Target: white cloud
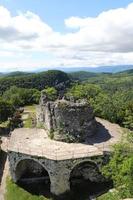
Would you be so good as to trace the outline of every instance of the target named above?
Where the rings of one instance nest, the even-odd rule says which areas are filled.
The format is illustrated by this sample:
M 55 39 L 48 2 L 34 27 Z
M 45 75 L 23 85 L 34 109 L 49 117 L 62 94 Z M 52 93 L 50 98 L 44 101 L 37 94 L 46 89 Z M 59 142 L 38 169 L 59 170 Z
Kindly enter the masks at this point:
M 62 66 L 60 65 L 69 66 L 88 66 L 107 65 L 111 64 L 115 65 L 120 64 L 133 64 L 133 3 L 124 8 L 120 8 L 100 13 L 97 17 L 89 17 L 85 18 L 75 17 L 71 17 L 65 20 L 64 22 L 66 26 L 70 31 L 64 34 L 60 32 L 55 32 L 48 24 L 41 20 L 39 16 L 29 11 L 25 13 L 19 13 L 15 16 L 12 16 L 9 10 L 8 10 L 2 6 L 0 6 L 0 66 L 0 72 L 1 70 L 1 66 L 7 67 L 4 69 L 11 68 L 14 66 L 21 66 L 21 68 L 27 68 L 27 66 L 35 67 L 46 66 Z M 48 54 L 54 56 L 54 60 L 39 58 L 34 63 L 33 52 L 36 53 L 36 57 L 41 53 Z M 4 62 L 3 57 L 7 57 L 13 57 L 12 61 L 7 59 Z M 17 58 L 22 57 L 21 60 Z M 70 30 L 74 28 L 74 31 Z M 25 58 L 25 62 L 23 61 Z
M 82 50 L 87 51 L 118 52 L 132 52 L 133 50 L 133 20 L 132 22 L 133 16 L 133 3 L 128 6 L 129 7 L 112 10 L 110 10 L 106 12 L 101 13 L 98 17 L 94 18 L 84 18 L 72 17 L 66 20 L 65 19 L 65 23 L 68 27 L 73 28 L 79 28 L 79 29 L 76 33 L 69 36 L 68 39 L 69 43 L 72 39 L 73 45 L 81 47 Z M 75 40 L 73 39 L 76 38 Z

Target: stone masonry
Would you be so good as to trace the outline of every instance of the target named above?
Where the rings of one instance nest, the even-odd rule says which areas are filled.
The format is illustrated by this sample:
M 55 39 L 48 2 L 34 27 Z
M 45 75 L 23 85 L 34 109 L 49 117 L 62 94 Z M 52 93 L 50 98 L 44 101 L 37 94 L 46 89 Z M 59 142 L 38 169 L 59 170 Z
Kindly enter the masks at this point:
M 73 102 L 75 101 L 69 101 L 64 99 L 60 100 L 52 101 L 47 101 L 46 96 L 42 96 L 40 104 L 38 120 L 39 121 L 44 124 L 45 127 L 47 131 L 51 138 L 59 141 L 70 142 L 83 142 L 88 141 L 89 137 L 95 134 L 96 128 L 96 122 L 94 116 L 93 111 L 89 104 L 86 100 L 79 101 Z
M 95 157 L 74 159 L 57 161 L 55 160 L 51 160 L 44 157 L 40 157 L 14 152 L 9 152 L 9 156 L 10 170 L 13 181 L 16 182 L 18 181 L 20 177 L 23 172 L 24 168 L 21 168 L 17 167 L 22 160 L 24 164 L 26 160 L 29 160 L 29 166 L 32 160 L 33 160 L 40 165 L 48 172 L 50 180 L 50 189 L 52 194 L 58 195 L 62 194 L 68 191 L 70 191 L 70 185 L 71 173 L 74 168 L 78 165 L 80 164 L 89 163 L 89 166 L 87 171 L 83 172 L 83 169 L 82 172 L 86 178 L 87 180 L 88 178 L 92 181 L 100 182 L 104 181 L 104 180 L 103 176 L 99 173 L 99 167 L 102 165 L 104 157 L 102 156 L 101 155 L 101 159 Z
M 25 164 L 29 159 L 29 166 L 31 165 L 32 161 L 34 161 L 39 164 L 48 172 L 50 180 L 50 189 L 53 194 L 59 195 L 70 190 L 71 173 L 76 175 L 80 170 L 84 178 L 88 178 L 92 181 L 101 181 L 104 179 L 99 172 L 102 164 L 106 162 L 108 157 L 108 154 L 111 150 L 111 146 L 119 141 L 121 137 L 121 130 L 119 126 L 114 124 L 109 123 L 105 120 L 97 119 L 98 123 L 102 123 L 102 128 L 98 129 L 97 133 L 90 139 L 93 144 L 73 143 L 67 143 L 59 141 L 51 140 L 48 136 L 45 130 L 41 129 L 29 129 L 21 128 L 17 129 L 12 132 L 8 148 L 9 160 L 10 170 L 12 179 L 16 182 L 18 181 L 25 169 Z M 107 131 L 108 130 L 110 137 L 106 138 L 104 133 L 105 127 Z M 23 162 L 20 168 L 18 167 L 20 162 Z M 30 168 L 36 169 L 36 165 Z M 78 169 L 77 172 L 73 169 Z M 101 136 L 99 141 L 99 135 Z

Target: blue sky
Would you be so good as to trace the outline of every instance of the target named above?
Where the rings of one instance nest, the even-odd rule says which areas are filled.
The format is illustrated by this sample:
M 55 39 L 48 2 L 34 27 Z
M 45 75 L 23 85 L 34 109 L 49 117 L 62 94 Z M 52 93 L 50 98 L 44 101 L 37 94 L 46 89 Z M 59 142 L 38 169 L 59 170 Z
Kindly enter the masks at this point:
M 127 0 L 82 0 L 0 0 L 0 15 L 1 19 L 0 26 L 0 40 L 1 44 L 0 49 L 0 71 L 24 70 L 31 70 L 43 67 L 51 67 L 53 68 L 58 66 L 73 67 L 81 67 L 106 65 L 129 64 L 133 64 L 133 48 L 132 50 L 133 42 L 133 23 L 131 19 L 133 16 L 133 1 Z
M 104 11 L 121 7 L 126 7 L 129 3 L 133 2 L 132 0 L 92 0 L 44 0 L 0 0 L 0 4 L 4 6 L 10 10 L 14 15 L 16 15 L 18 10 L 25 12 L 29 10 L 37 14 L 45 21 L 51 26 L 54 27 L 55 30 L 60 31 L 64 30 L 64 19 L 68 18 L 71 16 L 86 17 L 90 16 L 91 17 L 95 17 L 100 13 Z

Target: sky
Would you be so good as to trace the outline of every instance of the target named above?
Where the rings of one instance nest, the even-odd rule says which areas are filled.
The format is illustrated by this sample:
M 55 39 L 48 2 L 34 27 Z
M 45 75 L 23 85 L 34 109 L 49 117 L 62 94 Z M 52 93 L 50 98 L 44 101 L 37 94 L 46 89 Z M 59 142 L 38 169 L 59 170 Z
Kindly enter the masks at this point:
M 133 1 L 127 0 L 58 0 L 0 0 L 0 72 L 19 71 L 27 71 L 38 70 L 42 68 L 71 67 L 90 67 L 116 65 L 133 65 Z

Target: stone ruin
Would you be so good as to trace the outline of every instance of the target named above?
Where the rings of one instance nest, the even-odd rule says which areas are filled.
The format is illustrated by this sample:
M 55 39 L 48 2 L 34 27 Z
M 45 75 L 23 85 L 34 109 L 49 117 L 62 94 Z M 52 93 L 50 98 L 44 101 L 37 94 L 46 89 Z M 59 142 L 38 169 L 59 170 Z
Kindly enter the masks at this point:
M 49 101 L 47 97 L 43 92 L 42 94 L 39 107 L 38 116 L 38 122 L 42 124 L 45 128 L 47 132 L 51 139 L 52 139 L 65 142 L 84 142 L 88 141 L 90 136 L 94 135 L 96 130 L 96 122 L 94 116 L 93 111 L 89 104 L 86 100 L 77 100 L 79 101 L 69 100 L 64 99 L 53 101 Z
M 97 123 L 94 117 L 93 111 L 88 102 L 85 100 L 74 101 L 73 99 L 58 99 L 54 101 L 50 101 L 43 91 L 42 93 L 37 113 L 38 127 L 40 123 L 46 130 L 37 128 L 32 129 L 22 128 L 17 129 L 12 132 L 8 148 L 8 156 L 10 168 L 10 173 L 13 181 L 22 185 L 25 183 L 27 188 L 34 183 L 37 185 L 38 183 L 42 183 L 44 188 L 43 194 L 50 191 L 51 194 L 55 196 L 61 196 L 67 193 L 74 194 L 75 195 L 79 189 L 84 195 L 86 184 L 87 184 L 88 197 L 94 188 L 98 193 L 102 191 L 102 193 L 110 187 L 101 173 L 101 168 L 109 161 L 110 151 L 110 144 L 105 139 L 105 129 L 99 129 L 99 123 L 97 129 Z M 105 123 L 104 125 L 112 136 L 113 144 L 119 140 L 118 135 L 111 132 L 114 128 L 114 125 L 109 124 L 109 128 Z M 103 142 L 100 135 L 100 142 L 96 137 L 103 133 L 104 138 Z M 97 146 L 92 144 L 92 138 L 96 138 L 97 142 Z M 102 187 L 106 185 L 104 184 L 107 183 L 107 188 L 103 189 Z M 49 139 L 48 136 L 49 135 L 53 140 Z M 95 137 L 90 137 L 94 135 Z

